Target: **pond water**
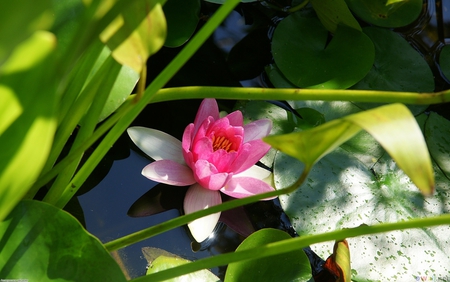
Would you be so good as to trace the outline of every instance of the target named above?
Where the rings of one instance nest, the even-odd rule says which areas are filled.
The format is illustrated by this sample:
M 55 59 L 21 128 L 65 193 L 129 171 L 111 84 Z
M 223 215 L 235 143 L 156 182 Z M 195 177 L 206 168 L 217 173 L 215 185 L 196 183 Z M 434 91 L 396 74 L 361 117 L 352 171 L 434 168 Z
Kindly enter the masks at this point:
M 131 217 L 126 214 L 134 202 L 157 185 L 141 175 L 141 169 L 151 161 L 134 146 L 125 133 L 107 155 L 86 186 L 90 186 L 84 194 L 79 195 L 78 199 L 83 211 L 87 230 L 104 242 L 112 240 L 162 222 L 180 215 L 181 206 L 148 217 Z M 193 260 L 221 253 L 233 251 L 244 238 L 226 226 L 222 227 L 209 247 L 199 251 L 192 251 L 199 246 L 191 246 L 192 239 L 185 227 L 175 229 L 125 248 L 113 254 L 122 266 L 128 278 L 134 278 L 145 274 L 147 262 L 142 252 L 142 247 L 157 247 L 187 259 Z M 436 90 L 449 89 L 449 83 L 441 77 L 439 71 L 434 65 L 439 50 L 445 43 L 450 44 L 450 0 L 427 1 L 424 12 L 417 25 L 399 30 L 408 33 L 408 39 L 429 61 L 436 76 Z M 167 86 L 196 85 L 239 86 L 239 82 L 232 78 L 227 69 L 223 54 L 211 39 L 193 58 Z M 200 101 L 192 100 L 151 105 L 135 120 L 134 124 L 159 129 L 180 138 L 185 126 L 193 120 Z M 276 201 L 256 203 L 247 209 L 256 229 L 268 226 L 289 229 L 289 222 L 277 206 Z M 164 49 L 149 60 L 149 81 L 155 76 L 180 49 Z M 239 14 L 235 13 L 227 25 L 222 29 L 239 39 L 242 35 Z M 230 110 L 233 106 L 232 101 L 218 101 L 222 109 Z M 444 116 L 448 113 L 448 106 L 444 105 L 432 108 L 441 111 Z M 225 268 L 216 268 L 211 270 L 222 278 Z M 224 32 L 215 37 L 224 43 Z M 186 190 L 180 189 L 181 194 Z

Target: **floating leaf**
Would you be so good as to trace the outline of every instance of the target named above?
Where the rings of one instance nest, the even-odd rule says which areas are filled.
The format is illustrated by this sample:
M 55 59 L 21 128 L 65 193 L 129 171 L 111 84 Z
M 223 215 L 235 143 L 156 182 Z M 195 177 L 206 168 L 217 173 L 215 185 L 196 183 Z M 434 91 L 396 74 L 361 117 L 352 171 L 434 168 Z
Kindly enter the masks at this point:
M 333 33 L 336 32 L 339 25 L 345 25 L 355 29 L 361 31 L 361 27 L 348 8 L 344 0 L 311 0 L 311 3 L 320 20 L 327 30 Z
M 283 19 L 278 25 L 274 33 L 272 45 L 272 51 L 276 65 L 287 79 L 298 87 L 307 88 L 347 88 L 353 85 L 365 76 L 372 66 L 374 59 L 374 48 L 372 42 L 364 33 L 344 25 L 339 25 L 331 41 L 327 45 L 328 32 L 317 18 L 304 16 L 301 12 L 296 12 Z
M 184 264 L 189 263 L 190 261 L 169 253 L 163 250 L 159 250 L 155 248 L 148 248 L 143 251 L 147 259 L 150 263 L 146 275 L 156 273 L 160 271 L 168 269 Z M 165 280 L 163 281 L 182 282 L 195 282 L 199 281 L 212 282 L 216 282 L 221 280 L 208 270 L 201 270 L 195 272 L 183 275 L 176 278 Z M 149 258 L 154 259 L 150 262 Z
M 447 79 L 448 80 L 450 80 L 450 45 L 446 45 L 441 49 L 439 57 L 439 62 L 440 68 L 442 72 Z
M 142 68 L 149 56 L 157 52 L 163 45 L 166 35 L 166 23 L 161 5 L 155 0 L 148 0 L 144 1 L 137 1 L 127 9 L 116 19 L 112 22 L 100 36 L 101 40 L 106 43 L 113 53 L 113 57 L 120 63 L 128 66 L 138 73 L 140 73 Z
M 391 28 L 404 26 L 410 24 L 419 16 L 422 9 L 423 1 L 421 0 L 398 1 L 376 0 L 346 0 L 349 7 L 358 17 L 367 22 L 378 26 Z
M 309 281 L 311 277 L 311 267 L 308 259 L 303 250 L 299 249 L 290 252 L 258 259 L 248 260 L 232 263 L 228 266 L 224 282 L 241 281 Z M 259 230 L 248 237 L 242 242 L 236 250 L 236 252 L 254 248 L 271 243 L 291 238 L 287 233 L 280 230 L 267 228 Z
M 59 79 L 53 75 L 51 61 L 47 60 L 54 49 L 55 39 L 52 34 L 44 31 L 38 31 L 17 47 L 3 66 L 2 74 L 0 78 L 0 95 L 8 104 L 2 106 L 9 110 L 4 114 L 12 114 L 1 123 L 2 131 L 0 138 L 0 143 L 3 148 L 0 152 L 0 221 L 8 214 L 26 193 L 28 189 L 38 176 L 44 164 L 50 150 L 56 127 L 56 89 L 55 85 Z
M 197 26 L 200 16 L 200 0 L 173 0 L 165 2 L 163 9 L 167 22 L 167 37 L 164 46 L 171 47 L 177 47 L 182 45 L 191 37 L 195 30 Z
M 12 279 L 25 278 L 31 281 L 126 281 L 121 269 L 106 250 L 98 239 L 86 232 L 76 219 L 64 211 L 42 202 L 28 200 L 20 202 L 7 218 L 0 225 L 0 236 L 2 240 L 2 249 L 0 259 L 0 276 L 4 279 Z
M 433 74 L 428 64 L 420 54 L 414 49 L 409 44 L 405 39 L 391 30 L 374 27 L 366 27 L 363 30 L 373 42 L 375 47 L 375 61 L 373 67 L 363 79 L 352 87 L 352 89 L 398 91 L 413 92 L 432 92 L 435 87 Z M 363 109 L 373 108 L 382 104 L 372 103 L 355 103 Z M 414 114 L 418 114 L 424 110 L 428 106 L 409 106 Z
M 434 182 L 431 162 L 423 136 L 414 118 L 406 107 L 400 104 L 392 104 L 344 117 L 340 119 L 331 121 L 312 129 L 300 132 L 277 136 L 270 136 L 263 139 L 277 149 L 300 160 L 310 167 L 322 157 L 352 137 L 362 129 L 370 133 L 397 162 L 399 166 L 408 174 L 420 190 L 425 194 L 432 194 L 434 187 Z

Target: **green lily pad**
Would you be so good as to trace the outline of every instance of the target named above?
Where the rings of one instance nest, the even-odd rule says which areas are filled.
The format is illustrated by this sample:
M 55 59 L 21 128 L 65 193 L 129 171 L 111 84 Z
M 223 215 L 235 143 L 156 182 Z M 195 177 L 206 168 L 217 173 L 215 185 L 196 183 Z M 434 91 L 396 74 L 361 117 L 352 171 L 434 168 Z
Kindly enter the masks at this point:
M 143 248 L 143 252 L 146 258 L 149 262 L 149 266 L 147 270 L 146 275 L 151 274 L 191 262 L 161 249 L 153 248 Z M 209 270 L 201 270 L 195 272 L 180 276 L 176 278 L 165 280 L 163 281 L 172 282 L 194 282 L 198 281 L 211 282 L 216 282 L 221 280 L 216 276 Z
M 449 80 L 450 80 L 450 45 L 446 45 L 441 49 L 439 57 L 439 62 L 440 68 L 445 77 Z
M 322 88 L 345 89 L 355 84 L 365 76 L 372 66 L 374 59 L 374 48 L 372 42 L 364 33 L 344 25 L 339 25 L 331 41 L 327 45 L 328 32 L 317 18 L 304 16 L 301 11 L 292 14 L 281 21 L 275 30 L 272 45 L 272 51 L 276 65 L 287 79 L 296 86 L 304 88 Z
M 120 268 L 98 239 L 86 232 L 76 219 L 64 211 L 42 202 L 26 200 L 19 203 L 11 213 L 0 225 L 1 248 L 0 265 L 0 276 L 4 279 L 26 279 L 30 281 L 126 281 Z
M 335 33 L 339 25 L 345 25 L 353 28 L 357 30 L 361 31 L 361 27 L 348 8 L 344 0 L 311 0 L 312 5 L 319 18 L 326 29 L 333 33 Z
M 418 18 L 422 10 L 423 0 L 394 1 L 396 2 L 384 0 L 346 0 L 348 6 L 356 15 L 366 22 L 379 26 L 392 28 L 405 26 L 411 23 Z
M 422 115 L 428 147 L 433 158 L 440 155 L 442 162 L 438 165 L 433 163 L 436 182 L 436 191 L 433 196 L 425 197 L 403 172 L 399 169 L 389 156 L 380 151 L 370 139 L 357 141 L 357 146 L 346 143 L 317 162 L 305 182 L 292 194 L 280 196 L 281 204 L 299 235 L 316 234 L 366 224 L 370 225 L 382 222 L 393 222 L 442 214 L 450 210 L 450 182 L 441 169 L 441 163 L 445 168 L 445 161 L 450 152 L 449 131 L 450 123 L 437 115 L 433 114 L 428 117 Z M 433 274 L 437 277 L 446 277 L 450 272 L 448 261 L 448 251 L 450 244 L 447 235 L 450 231 L 449 225 L 423 229 L 413 229 L 347 239 L 350 248 L 353 279 L 357 281 L 408 281 L 414 276 Z M 274 181 L 277 188 L 287 187 L 295 181 L 303 169 L 303 163 L 278 152 L 274 165 Z M 321 257 L 328 257 L 333 246 L 331 242 L 311 246 Z M 365 158 L 377 160 L 375 164 L 361 162 L 362 148 L 368 149 Z
M 166 18 L 167 24 L 167 37 L 164 46 L 171 47 L 177 47 L 182 45 L 191 37 L 195 30 L 197 26 L 199 20 L 200 8 L 200 4 L 201 4 L 199 0 L 172 0 L 165 3 L 163 7 L 164 14 Z
M 310 281 L 311 277 L 311 267 L 308 259 L 303 250 L 299 249 L 287 253 L 258 259 L 248 260 L 232 263 L 228 266 L 224 282 L 242 281 Z M 291 238 L 287 233 L 280 230 L 267 228 L 257 231 L 243 241 L 236 250 L 237 252 L 258 247 L 267 244 Z
M 428 64 L 420 54 L 410 46 L 406 40 L 391 30 L 374 27 L 366 27 L 363 30 L 373 42 L 375 46 L 375 61 L 373 67 L 364 78 L 352 87 L 352 89 L 398 91 L 413 92 L 432 92 L 434 89 L 434 76 Z M 381 105 L 380 103 L 354 103 L 364 109 L 372 108 Z M 414 114 L 418 114 L 428 106 L 409 106 Z

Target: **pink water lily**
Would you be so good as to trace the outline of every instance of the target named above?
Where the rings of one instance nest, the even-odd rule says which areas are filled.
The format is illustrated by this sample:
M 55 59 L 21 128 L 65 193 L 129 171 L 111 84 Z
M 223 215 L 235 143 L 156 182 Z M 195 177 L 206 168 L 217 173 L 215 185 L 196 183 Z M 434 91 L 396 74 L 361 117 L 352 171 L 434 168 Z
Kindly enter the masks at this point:
M 264 179 L 270 176 L 270 172 L 255 165 L 271 147 L 260 139 L 270 134 L 272 123 L 269 119 L 257 120 L 248 124 L 243 125 L 243 117 L 241 111 L 235 111 L 220 119 L 217 102 L 213 99 L 205 99 L 201 104 L 196 116 L 195 121 L 186 127 L 181 141 L 163 132 L 153 129 L 141 127 L 132 127 L 127 130 L 130 137 L 137 146 L 156 161 L 144 167 L 142 172 L 144 176 L 154 181 L 177 186 L 190 186 L 186 194 L 184 202 L 184 210 L 187 214 L 222 203 L 220 192 L 235 198 L 241 198 L 274 190 Z M 205 240 L 212 233 L 221 213 L 216 213 L 190 222 L 188 226 L 194 239 L 198 242 Z

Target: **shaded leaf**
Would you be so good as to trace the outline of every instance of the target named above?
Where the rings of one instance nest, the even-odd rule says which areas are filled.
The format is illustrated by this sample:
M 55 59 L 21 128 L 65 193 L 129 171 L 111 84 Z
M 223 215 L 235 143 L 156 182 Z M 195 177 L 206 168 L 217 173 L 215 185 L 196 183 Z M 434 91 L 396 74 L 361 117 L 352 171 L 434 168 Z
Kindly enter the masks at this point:
M 283 19 L 278 25 L 274 33 L 272 45 L 272 51 L 276 65 L 288 80 L 299 87 L 306 88 L 323 88 L 344 89 L 353 85 L 365 76 L 372 66 L 374 59 L 374 48 L 372 42 L 364 33 L 344 25 L 339 25 L 331 41 L 327 44 L 328 32 L 317 18 L 303 16 L 301 12 L 296 12 Z
M 251 260 L 242 261 L 229 264 L 224 282 L 238 281 L 308 281 L 311 277 L 311 267 L 308 259 L 303 250 L 299 249 L 290 252 L 268 257 Z M 253 248 L 275 242 L 291 238 L 287 233 L 280 230 L 267 228 L 255 232 L 243 241 L 236 250 L 236 252 Z
M 163 7 L 164 14 L 167 21 L 167 37 L 164 46 L 171 47 L 177 47 L 183 45 L 193 34 L 197 26 L 198 22 L 200 18 L 200 0 L 172 0 L 166 2 Z
M 423 1 L 421 0 L 398 1 L 376 0 L 346 0 L 349 7 L 356 15 L 366 22 L 383 27 L 391 27 L 391 28 L 404 26 L 409 24 L 419 17 L 422 7 Z
M 0 246 L 2 250 L 0 258 L 0 277 L 14 279 L 24 277 L 31 281 L 126 281 L 118 265 L 109 254 L 98 239 L 86 232 L 76 219 L 67 213 L 50 205 L 40 202 L 27 200 L 19 203 L 6 220 L 0 223 L 0 235 L 2 239 Z
M 442 72 L 447 79 L 448 80 L 450 80 L 450 45 L 446 45 L 441 49 L 439 57 L 439 62 L 440 68 Z
M 311 3 L 320 20 L 327 30 L 333 33 L 335 33 L 339 25 L 345 25 L 355 29 L 361 31 L 361 27 L 348 8 L 345 0 L 311 0 Z

